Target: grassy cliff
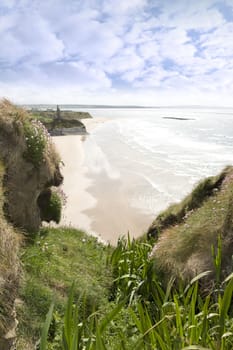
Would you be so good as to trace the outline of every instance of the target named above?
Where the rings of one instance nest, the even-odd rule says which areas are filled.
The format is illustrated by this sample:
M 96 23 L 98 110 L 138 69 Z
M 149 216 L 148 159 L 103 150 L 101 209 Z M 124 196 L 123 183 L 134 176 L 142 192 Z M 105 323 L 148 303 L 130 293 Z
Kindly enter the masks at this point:
M 17 293 L 20 270 L 20 263 L 18 255 L 19 245 L 20 238 L 16 231 L 6 220 L 3 213 L 4 193 L 3 180 L 5 172 L 4 165 L 0 159 L 0 348 L 3 349 L 7 342 L 4 339 L 7 333 L 11 330 L 13 339 L 15 336 L 15 330 L 16 324 L 14 312 L 14 304 Z
M 2 100 L 0 104 L 0 350 L 9 349 L 15 337 L 15 330 L 17 322 L 15 310 L 16 298 L 18 294 L 18 287 L 21 274 L 19 254 L 20 243 L 23 239 L 24 235 L 28 235 L 40 227 L 42 220 L 46 220 L 40 207 L 40 203 L 47 204 L 47 208 L 51 207 L 54 189 L 57 186 L 62 182 L 62 176 L 59 168 L 60 160 L 54 148 L 47 131 L 42 124 L 36 121 L 31 121 L 29 115 L 22 109 L 15 106 L 6 100 Z M 48 220 L 54 220 L 52 213 Z M 51 196 L 47 196 L 48 191 L 51 191 Z M 55 212 L 53 204 L 53 213 Z
M 217 250 L 218 237 L 221 237 L 222 245 L 222 278 L 232 271 L 233 238 L 233 167 L 227 167 L 217 176 L 205 179 L 196 186 L 190 195 L 178 204 L 171 205 L 168 209 L 160 214 L 155 220 L 149 230 L 149 235 L 157 234 L 158 240 L 153 250 L 153 256 L 156 262 L 157 268 L 168 278 L 175 275 L 183 278 L 189 280 L 197 274 L 209 269 L 214 275 L 213 252 Z
M 15 311 L 19 322 L 17 330 L 16 350 L 33 350 L 36 346 L 41 350 L 107 350 L 150 349 L 173 350 L 192 349 L 231 350 L 233 346 L 233 276 L 232 272 L 233 236 L 233 168 L 229 167 L 217 176 L 202 181 L 181 203 L 172 205 L 155 219 L 148 233 L 149 239 L 132 240 L 128 238 L 120 238 L 116 247 L 105 246 L 84 232 L 70 228 L 53 228 L 39 229 L 42 221 L 59 218 L 58 212 L 53 216 L 53 188 L 62 182 L 59 166 L 60 160 L 43 125 L 33 122 L 26 112 L 4 100 L 0 106 L 0 275 L 0 350 L 9 350 L 13 339 L 16 324 Z
M 94 239 L 76 230 L 62 229 L 48 229 L 40 234 L 32 246 L 26 246 L 23 255 L 26 278 L 21 290 L 23 301 L 22 318 L 31 314 L 25 323 L 21 322 L 22 340 L 33 336 L 38 339 L 40 331 L 40 325 L 52 301 L 51 295 L 55 295 L 55 304 L 44 327 L 49 331 L 43 333 L 41 349 L 75 349 L 98 350 L 111 349 L 115 350 L 136 349 L 148 350 L 153 349 L 170 350 L 195 349 L 230 350 L 233 346 L 233 318 L 232 229 L 233 167 L 227 167 L 219 175 L 203 180 L 180 204 L 175 204 L 159 215 L 152 225 L 158 237 L 148 239 L 132 240 L 124 238 L 120 239 L 116 247 L 105 247 Z M 72 281 L 76 281 L 74 287 L 69 291 Z M 30 333 L 25 332 L 26 327 Z
M 47 129 L 52 136 L 72 134 L 86 134 L 86 130 L 85 126 L 81 120 L 88 118 L 92 118 L 90 114 L 86 112 L 71 111 L 61 110 L 57 106 L 57 110 L 44 110 L 46 111 L 33 109 L 29 112 L 32 118 L 40 121 Z

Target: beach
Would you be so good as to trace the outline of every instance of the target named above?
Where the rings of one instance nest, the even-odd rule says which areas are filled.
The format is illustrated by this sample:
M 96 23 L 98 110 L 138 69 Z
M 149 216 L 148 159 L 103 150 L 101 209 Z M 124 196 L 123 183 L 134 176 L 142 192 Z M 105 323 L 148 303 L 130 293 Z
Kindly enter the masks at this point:
M 111 165 L 101 158 L 101 154 L 98 148 L 92 141 L 88 140 L 89 135 L 71 135 L 67 136 L 57 136 L 52 138 L 63 162 L 62 171 L 64 178 L 62 189 L 66 197 L 66 203 L 64 207 L 60 226 L 66 225 L 78 228 L 98 237 L 105 242 L 116 244 L 119 237 L 129 233 L 132 237 L 137 237 L 141 235 L 146 231 L 153 219 L 153 215 L 147 214 L 141 210 L 132 206 L 127 195 L 127 183 L 131 181 L 130 176 L 126 179 L 112 172 Z M 92 133 L 94 129 L 110 121 L 103 118 L 83 120 L 88 133 Z M 106 171 L 101 171 L 106 167 Z

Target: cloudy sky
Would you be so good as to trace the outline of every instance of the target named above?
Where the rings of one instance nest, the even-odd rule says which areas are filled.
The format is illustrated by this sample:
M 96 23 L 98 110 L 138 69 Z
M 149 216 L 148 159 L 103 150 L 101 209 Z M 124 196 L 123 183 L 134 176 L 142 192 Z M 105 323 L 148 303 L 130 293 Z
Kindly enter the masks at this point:
M 7 97 L 17 103 L 62 103 L 168 105 L 187 105 L 192 104 L 233 106 L 233 0 L 197 0 L 50 0 L 0 0 L 0 97 Z

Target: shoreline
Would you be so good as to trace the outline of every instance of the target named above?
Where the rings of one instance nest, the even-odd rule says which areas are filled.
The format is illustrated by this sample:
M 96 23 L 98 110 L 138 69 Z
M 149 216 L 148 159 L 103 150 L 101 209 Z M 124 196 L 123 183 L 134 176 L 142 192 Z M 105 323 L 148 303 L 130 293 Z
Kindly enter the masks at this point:
M 124 184 L 131 180 L 126 179 L 121 176 L 112 176 L 101 168 L 103 160 L 105 163 L 107 160 L 101 158 L 100 150 L 91 138 L 91 132 L 99 126 L 111 119 L 103 118 L 96 118 L 83 121 L 89 134 L 85 135 L 54 136 L 53 140 L 58 151 L 65 165 L 62 170 L 64 181 L 62 188 L 67 198 L 67 202 L 59 226 L 70 226 L 81 229 L 107 243 L 115 245 L 120 236 L 130 234 L 130 236 L 135 238 L 140 236 L 146 231 L 153 220 L 154 216 L 144 213 L 139 209 L 132 206 L 127 195 L 127 186 Z M 95 167 L 100 162 L 100 167 L 96 171 Z M 111 168 L 111 162 L 107 165 Z

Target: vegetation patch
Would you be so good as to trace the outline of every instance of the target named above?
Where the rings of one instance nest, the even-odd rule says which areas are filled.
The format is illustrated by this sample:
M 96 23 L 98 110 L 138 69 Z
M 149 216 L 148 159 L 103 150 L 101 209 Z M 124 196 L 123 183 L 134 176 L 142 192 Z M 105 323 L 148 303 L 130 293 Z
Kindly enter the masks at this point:
M 19 263 L 18 254 L 19 239 L 14 229 L 6 222 L 2 208 L 4 203 L 4 198 L 3 187 L 2 182 L 5 171 L 4 166 L 0 159 L 0 338 L 8 330 L 9 326 L 13 327 L 14 321 L 12 315 L 14 303 L 14 299 L 16 295 L 18 286 Z
M 189 280 L 198 274 L 206 270 L 214 271 L 211 249 L 212 245 L 216 250 L 219 234 L 222 238 L 222 249 L 223 253 L 222 270 L 222 280 L 231 272 L 231 257 L 233 253 L 232 237 L 233 227 L 233 185 L 232 168 L 228 168 L 228 172 L 221 184 L 212 194 L 206 197 L 201 206 L 188 212 L 181 222 L 168 227 L 162 231 L 153 250 L 153 254 L 157 267 L 164 275 L 168 279 L 172 276 L 180 276 L 185 279 Z M 194 197 L 198 195 L 194 189 Z M 208 278 L 210 282 L 213 275 Z
M 43 191 L 38 198 L 38 205 L 40 209 L 40 214 L 42 222 L 43 221 L 49 222 L 52 221 L 56 222 L 57 224 L 60 222 L 62 209 L 62 199 L 60 193 L 54 188 L 50 188 Z
M 24 154 L 25 159 L 26 159 L 30 162 L 31 162 L 37 169 L 44 160 L 45 153 L 46 149 L 46 146 L 48 142 L 48 134 L 46 130 L 40 122 L 34 120 L 30 121 L 26 119 L 25 119 L 23 123 L 24 132 L 25 136 L 26 144 L 27 148 Z
M 19 350 L 24 349 L 25 343 L 34 343 L 38 340 L 40 332 L 40 328 L 50 304 L 54 299 L 56 312 L 54 316 L 53 325 L 55 327 L 54 334 L 58 332 L 60 321 L 64 312 L 64 307 L 70 287 L 75 281 L 74 295 L 74 299 L 80 308 L 80 317 L 86 317 L 103 305 L 106 305 L 108 298 L 108 292 L 111 282 L 111 270 L 110 266 L 106 266 L 107 259 L 112 248 L 100 244 L 95 238 L 75 229 L 67 228 L 47 228 L 40 231 L 33 242 L 25 245 L 21 252 L 21 256 L 24 272 L 24 278 L 21 285 L 20 294 L 22 302 L 18 309 L 19 327 Z M 21 348 L 20 349 L 20 344 L 24 344 Z
M 149 350 L 153 349 L 164 350 L 178 349 L 176 350 L 193 349 L 230 350 L 233 345 L 233 322 L 231 304 L 233 289 L 233 277 L 232 273 L 222 284 L 216 283 L 212 291 L 207 295 L 203 296 L 199 289 L 200 282 L 208 275 L 208 271 L 198 275 L 186 285 L 180 280 L 175 284 L 172 278 L 164 288 L 156 273 L 156 268 L 150 269 L 150 263 L 145 265 L 145 256 L 148 256 L 149 246 L 142 242 L 121 240 L 113 252 L 109 263 L 118 267 L 114 274 L 115 279 L 116 299 L 105 305 L 97 312 L 91 313 L 87 318 L 82 318 L 81 306 L 75 301 L 74 292 L 74 285 L 71 289 L 67 303 L 64 318 L 60 320 L 61 331 L 56 343 L 51 340 L 51 329 L 53 329 L 53 307 L 51 307 L 44 325 L 41 340 L 41 350 L 54 349 L 63 349 L 70 350 L 74 349 L 97 350 L 108 349 L 115 350 L 136 349 Z M 216 265 L 216 272 L 221 267 L 221 245 L 220 243 L 218 254 L 214 258 Z M 128 288 L 132 282 L 134 288 Z M 145 286 L 142 290 L 141 285 Z
M 186 219 L 192 212 L 194 210 L 202 206 L 203 202 L 213 195 L 214 196 L 219 189 L 223 181 L 228 174 L 232 172 L 232 167 L 226 167 L 218 176 L 210 177 L 203 180 L 194 188 L 194 190 L 179 203 L 170 205 L 166 210 L 159 214 L 155 220 L 152 224 L 148 231 L 148 236 L 156 237 L 165 229 L 169 227 L 180 223 Z

